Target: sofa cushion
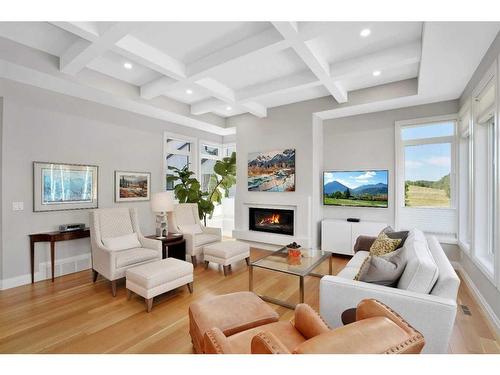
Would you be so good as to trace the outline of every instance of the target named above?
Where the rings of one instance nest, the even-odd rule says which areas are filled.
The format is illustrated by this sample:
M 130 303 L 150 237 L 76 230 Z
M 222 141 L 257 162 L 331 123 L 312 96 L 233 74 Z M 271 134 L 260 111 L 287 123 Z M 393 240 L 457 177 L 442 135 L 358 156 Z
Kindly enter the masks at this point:
M 460 280 L 441 246 L 435 236 L 428 236 L 428 245 L 434 260 L 438 266 L 439 270 L 439 276 L 437 281 L 431 291 L 431 294 L 444 298 L 447 298 L 452 300 L 456 300 L 460 282 Z
M 406 259 L 406 266 L 397 286 L 398 288 L 415 292 L 429 294 L 439 276 L 439 270 L 433 258 L 428 246 L 427 241 L 423 233 L 419 230 L 413 228 L 410 232 L 403 248 L 403 253 Z
M 403 241 L 400 239 L 392 239 L 388 237 L 386 233 L 380 233 L 379 235 L 370 248 L 370 255 L 377 256 L 384 255 L 394 251 L 399 245 Z
M 357 251 L 354 255 L 349 261 L 346 265 L 337 275 L 338 276 L 346 279 L 353 280 L 357 274 L 361 266 L 365 260 L 369 256 L 369 252 L 365 251 Z
M 204 234 L 196 234 L 194 237 L 194 246 L 198 247 L 199 246 L 214 242 L 218 242 L 220 238 L 216 235 L 212 234 L 208 234 L 202 233 Z
M 356 279 L 362 281 L 391 287 L 396 285 L 405 268 L 406 260 L 403 253 L 404 249 L 402 248 L 383 256 L 369 256 L 360 269 Z
M 105 247 L 110 250 L 123 250 L 141 247 L 141 244 L 138 239 L 137 233 L 131 233 L 126 235 L 118 236 L 114 237 L 102 238 L 102 241 Z
M 135 264 L 144 262 L 155 259 L 159 258 L 159 254 L 157 251 L 144 248 L 135 248 L 126 250 L 119 251 L 116 255 L 116 268 L 120 268 L 129 266 Z

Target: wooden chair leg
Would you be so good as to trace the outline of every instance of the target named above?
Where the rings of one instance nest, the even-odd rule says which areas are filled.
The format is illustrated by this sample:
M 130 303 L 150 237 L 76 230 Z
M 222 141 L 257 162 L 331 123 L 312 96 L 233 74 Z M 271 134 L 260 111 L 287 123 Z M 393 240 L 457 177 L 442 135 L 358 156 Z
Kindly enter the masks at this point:
M 227 276 L 227 274 L 229 270 L 230 266 L 223 265 L 225 266 L 223 266 L 224 276 Z
M 204 268 L 207 269 L 209 265 L 209 261 L 206 261 L 205 259 L 204 264 Z
M 196 268 L 197 264 L 197 260 L 196 256 L 191 256 L 192 263 L 194 268 Z
M 188 289 L 191 294 L 193 293 L 193 282 L 187 284 Z
M 147 312 L 149 313 L 151 311 L 153 302 L 153 298 L 148 298 L 150 299 L 145 299 L 146 306 L 147 308 Z
M 98 272 L 96 270 L 92 269 L 92 275 L 93 283 L 95 283 L 97 279 L 98 275 Z
M 247 266 L 250 266 L 250 257 L 249 257 L 245 258 L 245 259 Z
M 112 280 L 111 283 L 112 293 L 113 297 L 116 297 L 117 288 L 116 285 L 116 280 Z
M 132 291 L 128 289 L 127 290 L 127 300 L 130 300 L 132 296 Z

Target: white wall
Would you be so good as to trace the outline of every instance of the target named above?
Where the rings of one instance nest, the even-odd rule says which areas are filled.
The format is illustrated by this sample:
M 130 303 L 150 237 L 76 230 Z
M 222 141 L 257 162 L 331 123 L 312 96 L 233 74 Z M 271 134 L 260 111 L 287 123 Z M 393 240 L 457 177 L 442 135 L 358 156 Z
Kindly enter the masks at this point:
M 3 271 L 3 259 L 2 255 L 3 251 L 3 225 L 1 211 L 2 213 L 3 201 L 3 197 L 2 186 L 1 182 L 2 178 L 0 177 L 0 290 L 2 289 Z M 0 97 L 0 175 L 2 177 L 3 153 L 3 140 L 2 142 L 3 136 L 3 99 L 4 98 Z
M 323 127 L 323 162 L 324 170 L 342 170 L 385 169 L 389 170 L 389 201 L 388 208 L 358 208 L 323 206 L 323 214 L 325 218 L 337 218 L 358 217 L 363 220 L 384 222 L 394 226 L 395 206 L 395 121 L 457 113 L 458 109 L 458 101 L 448 101 L 374 113 L 329 120 L 325 121 Z
M 14 83 L 10 81 L 0 80 L 0 96 L 4 97 L 3 124 L 2 190 L 3 194 L 2 218 L 4 225 L 2 229 L 2 249 L 4 287 L 29 282 L 29 233 L 56 229 L 62 223 L 82 222 L 88 223 L 89 210 L 65 211 L 42 213 L 32 211 L 33 202 L 32 161 L 45 161 L 99 165 L 99 207 L 137 207 L 142 229 L 145 234 L 154 233 L 154 220 L 148 202 L 114 204 L 114 170 L 146 171 L 151 172 L 152 192 L 161 191 L 163 175 L 163 131 L 169 131 L 221 143 L 221 137 L 174 124 L 137 115 L 85 101 Z M 56 244 L 56 259 L 62 263 L 76 256 L 82 262 L 89 258 L 89 239 L 75 240 Z M 38 265 L 48 260 L 48 246 L 44 244 L 37 244 L 35 272 L 39 271 Z M 12 212 L 13 201 L 24 201 L 24 211 Z M 70 272 L 75 265 L 70 262 L 63 270 Z M 39 277 L 45 276 L 42 269 Z

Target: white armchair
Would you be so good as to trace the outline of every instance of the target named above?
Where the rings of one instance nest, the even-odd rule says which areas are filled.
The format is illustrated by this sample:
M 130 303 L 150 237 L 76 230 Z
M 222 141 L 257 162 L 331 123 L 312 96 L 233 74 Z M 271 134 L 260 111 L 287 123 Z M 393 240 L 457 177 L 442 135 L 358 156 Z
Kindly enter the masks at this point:
M 190 256 L 194 267 L 197 265 L 197 256 L 201 255 L 204 246 L 222 240 L 222 232 L 220 228 L 213 228 L 203 226 L 200 221 L 198 211 L 198 205 L 195 203 L 183 203 L 175 206 L 173 211 L 168 213 L 169 232 L 178 233 L 182 233 L 186 242 L 186 254 Z
M 110 208 L 108 209 L 99 209 L 95 210 L 90 213 L 90 232 L 92 261 L 93 281 L 95 282 L 99 274 L 111 281 L 112 291 L 113 296 L 116 296 L 116 280 L 125 277 L 125 271 L 129 268 L 145 263 L 162 259 L 162 246 L 161 241 L 145 238 L 142 234 L 138 224 L 137 213 L 135 209 L 123 208 Z M 136 233 L 140 247 L 129 247 L 119 250 L 108 248 L 103 244 L 103 239 L 111 239 Z

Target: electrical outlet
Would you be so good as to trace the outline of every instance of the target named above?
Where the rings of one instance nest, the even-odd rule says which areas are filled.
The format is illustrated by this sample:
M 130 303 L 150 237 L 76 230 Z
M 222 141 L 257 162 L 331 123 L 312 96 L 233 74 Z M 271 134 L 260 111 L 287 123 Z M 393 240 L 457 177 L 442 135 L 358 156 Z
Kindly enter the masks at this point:
M 15 211 L 23 211 L 24 209 L 24 202 L 12 202 L 12 210 Z

